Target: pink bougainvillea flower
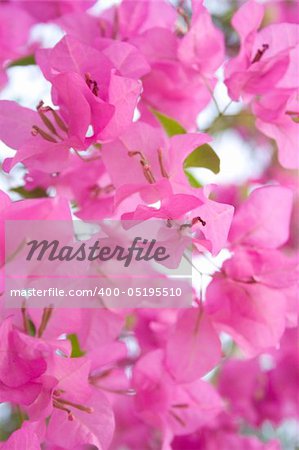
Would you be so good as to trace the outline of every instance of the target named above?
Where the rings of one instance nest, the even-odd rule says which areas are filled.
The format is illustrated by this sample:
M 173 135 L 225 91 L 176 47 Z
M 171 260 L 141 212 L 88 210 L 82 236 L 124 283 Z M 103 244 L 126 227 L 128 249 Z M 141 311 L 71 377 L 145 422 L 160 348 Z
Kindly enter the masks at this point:
M 171 30 L 175 29 L 177 18 L 177 12 L 170 4 L 164 1 L 142 0 L 140 1 L 124 0 L 118 5 L 114 5 L 109 8 L 104 10 L 99 16 L 97 16 L 75 12 L 63 16 L 56 21 L 63 27 L 67 34 L 72 35 L 93 45 L 97 37 L 100 35 L 107 39 L 122 39 L 126 42 L 132 38 L 152 28 L 159 28 Z M 82 32 L 80 35 L 80 28 Z
M 50 363 L 46 374 L 40 379 L 43 383 L 42 390 L 34 402 L 25 408 L 25 410 L 31 421 L 39 421 L 43 418 L 50 417 L 45 440 L 50 445 L 69 450 L 81 445 L 94 445 L 98 448 L 107 450 L 112 437 L 114 426 L 114 418 L 110 404 L 103 393 L 99 389 L 92 386 L 89 381 L 90 367 L 90 361 L 83 357 L 70 359 L 57 354 Z
M 78 335 L 84 351 L 88 351 L 90 357 L 70 358 L 69 346 L 62 340 L 51 341 L 49 337 L 61 336 L 61 330 L 66 330 L 61 323 L 67 316 L 67 311 L 60 310 L 52 313 L 50 325 L 43 334 L 43 338 L 31 337 L 19 333 L 27 343 L 29 338 L 32 345 L 31 353 L 36 349 L 50 348 L 51 357 L 47 356 L 43 369 L 43 373 L 33 373 L 32 377 L 36 375 L 32 382 L 39 383 L 39 391 L 25 403 L 20 401 L 22 391 L 18 385 L 20 392 L 18 397 L 12 397 L 10 401 L 15 401 L 21 404 L 31 423 L 38 421 L 42 424 L 44 418 L 49 417 L 49 423 L 46 436 L 42 440 L 51 448 L 60 448 L 71 450 L 89 445 L 102 449 L 108 448 L 113 433 L 114 425 L 113 413 L 109 402 L 102 392 L 105 388 L 116 391 L 128 388 L 128 380 L 124 385 L 125 377 L 120 371 L 115 370 L 116 361 L 126 357 L 127 352 L 125 344 L 120 342 L 113 342 L 119 335 L 122 325 L 121 318 L 108 311 L 102 311 L 93 312 L 76 310 L 78 318 L 81 318 L 81 329 Z M 94 328 L 88 327 L 92 323 L 100 325 L 100 333 L 94 333 Z M 37 314 L 31 309 L 26 311 L 35 322 Z M 30 387 L 27 381 L 25 395 L 30 396 Z M 28 376 L 29 372 L 27 369 L 24 374 Z M 77 329 L 73 325 L 72 332 Z M 34 359 L 31 364 L 37 364 Z M 23 375 L 20 370 L 18 376 Z M 54 352 L 55 348 L 60 350 Z
M 200 201 L 199 205 L 206 201 L 201 198 L 201 191 L 197 189 L 192 189 L 187 180 L 184 170 L 184 161 L 191 152 L 196 149 L 200 152 L 200 146 L 209 140 L 208 135 L 201 133 L 191 133 L 173 136 L 169 139 L 160 129 L 140 121 L 133 124 L 121 138 L 112 144 L 104 144 L 102 153 L 104 165 L 111 177 L 111 181 L 115 187 L 115 206 L 130 209 L 134 205 L 141 200 L 147 204 L 153 204 L 159 201 L 166 201 L 174 194 L 197 197 Z M 131 204 L 124 205 L 123 202 L 129 199 Z M 142 152 L 134 149 L 143 148 Z M 130 174 L 134 173 L 133 180 Z
M 81 94 L 81 98 L 75 106 L 80 109 L 86 102 L 90 109 L 90 124 L 93 129 L 94 138 L 106 141 L 114 139 L 130 125 L 141 89 L 141 84 L 138 76 L 143 73 L 146 68 L 140 67 L 140 61 L 136 60 L 137 65 L 134 73 L 134 62 L 128 58 L 127 60 L 120 59 L 121 54 L 121 48 L 116 49 L 120 56 L 115 55 L 114 50 L 110 50 L 115 56 L 109 59 L 109 47 L 103 52 L 84 44 L 72 37 L 66 36 L 52 49 L 40 50 L 37 54 L 37 60 L 46 78 L 52 83 L 54 102 L 70 109 L 70 102 L 73 98 L 73 93 L 69 92 L 70 86 Z M 113 109 L 113 114 L 107 117 L 107 112 L 101 108 L 106 105 Z M 128 72 L 138 77 L 130 78 L 121 74 Z M 124 57 L 128 52 L 126 43 L 124 45 Z M 102 126 L 103 117 L 107 122 Z M 65 80 L 62 86 L 61 79 Z
M 234 249 L 233 257 L 229 261 L 224 263 L 224 268 L 225 272 L 230 278 L 245 282 L 254 282 L 261 283 L 269 287 L 279 289 L 283 289 L 291 286 L 297 282 L 297 266 L 298 266 L 296 258 L 288 255 L 280 250 L 267 250 L 263 248 L 259 249 L 255 247 L 241 246 Z
M 104 38 L 99 38 L 93 41 L 91 45 L 101 52 L 105 56 L 106 56 L 113 66 L 118 72 L 122 76 L 134 79 L 139 79 L 150 71 L 150 67 L 146 59 L 140 51 L 134 46 L 127 42 Z
M 275 276 L 276 269 L 280 271 L 285 264 L 287 273 L 291 266 L 294 271 L 295 263 L 292 259 L 288 260 L 278 253 L 276 258 L 275 252 L 265 253 L 284 244 L 288 239 L 292 202 L 292 193 L 289 189 L 278 186 L 267 186 L 253 191 L 249 197 L 238 209 L 233 221 L 229 237 L 235 254 L 224 264 L 222 272 L 212 281 L 207 291 L 207 311 L 211 314 L 212 320 L 220 328 L 231 334 L 243 349 L 250 354 L 256 354 L 262 350 L 277 345 L 286 325 L 287 311 L 293 310 L 292 294 L 288 289 L 292 286 L 296 288 L 296 278 L 289 275 L 287 283 L 278 285 Z M 260 252 L 256 249 L 266 249 Z M 278 200 L 280 207 L 276 207 Z M 245 246 L 242 250 L 240 244 Z
M 132 124 L 130 128 L 117 140 L 110 144 L 103 145 L 103 161 L 107 170 L 116 189 L 120 188 L 124 189 L 124 186 L 133 187 L 127 192 L 135 192 L 139 190 L 141 186 L 152 184 L 155 182 L 155 176 L 162 178 L 158 157 L 159 150 L 164 143 L 164 137 L 162 131 L 139 121 L 136 123 Z M 150 168 L 145 167 L 147 161 L 150 156 L 152 160 L 147 164 Z M 138 150 L 142 148 L 142 152 Z
M 213 25 L 209 14 L 200 1 L 194 4 L 191 24 L 187 24 L 188 30 L 181 39 L 177 38 L 171 30 L 156 25 L 130 40 L 146 55 L 151 67 L 151 72 L 143 78 L 144 89 L 143 102 L 145 106 L 149 105 L 174 117 L 189 129 L 194 129 L 198 111 L 206 106 L 210 99 L 210 91 L 215 85 L 214 73 L 224 60 L 224 52 L 223 37 Z M 203 26 L 206 30 L 205 39 L 201 31 Z M 206 58 L 212 54 L 213 58 Z
M 221 65 L 224 59 L 223 36 L 212 23 L 209 13 L 203 6 L 202 2 L 194 3 L 194 13 L 191 23 L 185 24 L 187 31 L 177 23 L 181 20 L 185 21 L 181 11 L 177 12 L 173 6 L 163 1 L 150 0 L 137 2 L 128 0 L 123 2 L 118 6 L 106 11 L 97 19 L 86 15 L 83 17 L 78 15 L 62 18 L 60 22 L 67 33 L 96 48 L 101 40 L 95 40 L 93 35 L 124 40 L 136 47 L 145 58 L 150 69 L 142 78 L 143 86 L 143 94 L 139 105 L 142 115 L 149 120 L 149 106 L 174 117 L 189 129 L 195 129 L 198 111 L 207 105 L 211 97 L 210 91 L 214 86 L 216 81 L 214 73 Z M 201 32 L 203 26 L 206 30 L 205 39 Z
M 1 139 L 10 147 L 18 151 L 12 159 L 6 159 L 4 168 L 8 171 L 20 161 L 30 168 L 50 173 L 57 172 L 68 163 L 70 155 L 70 149 L 85 150 L 89 145 L 90 138 L 85 138 L 91 119 L 91 110 L 83 95 L 77 90 L 74 83 L 71 88 L 64 92 L 70 107 L 67 117 L 66 110 L 58 111 L 40 104 L 35 111 L 21 106 L 14 102 L 1 100 L 0 133 Z M 103 116 L 100 123 L 104 128 L 112 114 L 113 107 L 103 103 L 99 110 Z M 61 75 L 56 78 L 62 90 L 70 80 L 69 76 Z
M 298 261 L 296 256 L 289 256 L 280 250 L 270 250 L 245 247 L 240 246 L 235 250 L 232 258 L 224 263 L 223 269 L 226 275 L 233 280 L 248 283 L 257 283 L 261 286 L 265 286 L 278 292 L 284 296 L 286 307 L 285 317 L 287 326 L 296 326 L 298 311 L 297 297 L 298 285 Z
M 17 0 L 11 0 L 15 3 L 20 7 L 26 11 L 39 22 L 42 21 L 49 21 L 63 15 L 68 14 L 74 11 L 80 11 L 82 12 L 92 6 L 95 2 L 95 0 L 77 0 L 73 2 L 66 0 L 23 0 L 20 2 Z
M 40 428 L 39 424 L 33 423 L 28 423 L 27 421 L 23 423 L 21 428 L 12 433 L 8 440 L 0 444 L 0 450 L 18 450 L 22 447 L 22 450 L 40 450 L 41 446 L 41 434 L 38 428 Z
M 202 252 L 206 250 L 210 251 L 213 255 L 217 255 L 226 245 L 228 236 L 234 213 L 234 207 L 230 205 L 213 201 L 203 195 L 202 194 L 203 204 L 193 211 L 193 225 L 192 229 L 194 232 L 194 244 L 198 251 Z M 206 188 L 205 193 L 209 191 Z
M 23 201 L 12 202 L 5 192 L 0 191 L 0 268 L 3 264 L 5 259 L 5 221 L 30 220 L 70 220 L 71 216 L 69 205 L 67 200 L 62 197 L 60 198 L 51 198 L 34 199 Z
M 199 252 L 209 250 L 213 255 L 217 255 L 222 248 L 226 245 L 228 235 L 234 212 L 234 208 L 230 205 L 223 204 L 207 199 L 204 194 L 195 189 L 188 189 L 192 195 L 186 194 L 178 194 L 170 195 L 162 200 L 159 208 L 151 206 L 142 205 L 138 205 L 135 212 L 126 213 L 121 216 L 123 220 L 147 220 L 153 218 L 161 218 L 168 220 L 181 219 L 182 222 L 181 227 L 190 229 L 193 232 L 194 244 Z M 188 216 L 183 219 L 188 212 Z
M 115 199 L 117 204 L 130 195 L 139 192 L 143 200 L 149 203 L 153 203 L 169 196 L 171 192 L 188 194 L 192 191 L 186 182 L 186 176 L 183 169 L 184 161 L 192 151 L 210 140 L 208 135 L 201 133 L 193 133 L 178 135 L 169 138 L 158 128 L 141 121 L 137 121 L 116 141 L 103 145 L 103 161 L 107 170 L 116 189 Z
M 11 318 L 5 320 L 1 325 L 0 332 L 1 336 L 0 343 L 1 348 L 0 373 L 0 401 L 8 401 L 25 405 L 33 402 L 41 392 L 42 384 L 39 378 L 47 370 L 47 363 L 46 361 L 52 352 L 50 346 L 20 332 L 13 327 Z
M 171 183 L 175 192 L 184 192 L 189 193 L 190 191 L 188 183 L 186 189 L 186 175 L 184 171 L 184 161 L 196 148 L 199 154 L 202 151 L 199 147 L 206 143 L 211 141 L 211 137 L 204 133 L 189 133 L 185 134 L 175 135 L 169 139 L 169 144 L 163 148 L 162 154 L 159 153 L 159 162 L 161 159 L 161 164 L 164 168 L 167 176 Z
M 204 375 L 215 367 L 221 358 L 221 346 L 219 338 L 209 319 L 203 311 L 199 308 L 190 308 L 180 314 L 171 334 L 170 335 L 166 345 L 166 357 L 165 364 L 169 371 L 178 382 L 190 382 L 195 380 Z
M 121 218 L 125 227 L 130 228 L 139 223 L 153 219 L 163 219 L 157 233 L 157 238 L 161 245 L 165 246 L 168 257 L 162 264 L 169 268 L 177 268 L 187 247 L 191 245 L 191 239 L 188 235 L 191 228 L 193 220 L 189 220 L 188 215 L 192 214 L 193 210 L 203 203 L 199 198 L 193 195 L 178 194 L 171 195 L 161 201 L 160 207 L 153 207 L 140 204 L 133 212 L 121 214 Z
M 165 369 L 163 361 L 164 357 L 163 351 L 157 350 L 149 353 L 138 361 L 133 374 L 133 386 L 136 391 L 136 396 L 135 401 L 137 414 L 147 423 L 161 430 L 166 437 L 178 435 L 188 434 L 196 430 L 199 426 L 203 426 L 208 421 L 216 417 L 221 411 L 223 406 L 221 400 L 212 386 L 200 380 L 195 381 L 187 384 L 175 384 Z
M 122 219 L 125 220 L 133 220 L 142 221 L 147 220 L 153 218 L 167 219 L 172 220 L 182 218 L 186 213 L 191 211 L 195 208 L 202 203 L 200 199 L 194 196 L 181 194 L 176 194 L 178 195 L 173 195 L 163 200 L 162 200 L 160 208 L 149 207 L 142 205 L 137 206 L 135 212 L 131 213 L 127 213 L 123 214 Z
M 277 143 L 279 160 L 282 166 L 291 169 L 299 167 L 299 157 L 297 145 L 299 129 L 298 120 L 299 115 L 298 90 L 279 89 L 273 93 L 267 94 L 253 104 L 253 111 L 257 118 L 256 123 L 257 128 L 264 134 L 270 138 L 274 139 Z
M 299 23 L 299 13 L 296 2 L 288 2 L 286 3 L 282 2 L 278 2 L 275 0 L 271 0 L 266 3 L 267 12 L 271 15 L 271 19 L 273 22 L 282 23 L 286 22 L 291 23 Z
M 71 217 L 70 207 L 68 202 L 64 197 L 48 198 L 34 199 L 23 201 L 18 201 L 12 202 L 8 196 L 4 192 L 0 191 L 0 292 L 3 293 L 4 289 L 5 260 L 6 256 L 9 260 L 9 255 L 5 255 L 5 227 L 8 226 L 7 221 L 46 220 L 61 220 L 70 221 Z M 9 241 L 12 245 L 11 249 L 17 249 L 21 242 L 17 237 Z M 7 317 L 8 311 L 10 310 L 4 309 L 4 317 Z M 2 315 L 2 309 L 3 303 L 1 300 L 0 304 L 0 310 Z M 0 296 L 2 301 L 3 297 Z
M 52 394 L 52 400 L 54 408 L 48 426 L 46 440 L 53 445 L 67 449 L 71 449 L 77 446 L 85 444 L 93 445 L 104 450 L 108 449 L 113 434 L 114 426 L 114 418 L 111 406 L 104 394 L 98 389 L 93 388 L 89 383 L 89 376 L 90 362 L 84 358 L 70 360 L 68 361 L 61 358 L 53 371 L 58 381 Z
M 223 367 L 219 381 L 219 390 L 222 396 L 230 402 L 230 407 L 233 413 L 236 417 L 241 418 L 254 426 L 259 426 L 267 420 L 275 424 L 279 424 L 284 417 L 298 417 L 298 411 L 296 407 L 296 380 L 298 377 L 298 354 L 297 350 L 298 340 L 295 329 L 286 332 L 281 341 L 281 349 L 272 351 L 268 356 L 269 360 L 268 368 L 263 362 L 263 358 L 257 358 L 249 360 L 235 360 L 227 361 Z
M 48 426 L 46 440 L 51 445 L 55 448 L 62 448 L 66 450 L 95 448 L 105 450 L 109 448 L 109 444 L 113 433 L 113 418 L 111 408 L 103 394 L 99 391 L 95 391 L 92 396 L 87 408 L 90 408 L 91 413 L 78 410 L 74 415 L 74 420 L 69 420 L 66 414 L 59 410 L 55 410 L 52 415 Z
M 284 295 L 279 291 L 267 287 L 262 284 L 238 281 L 219 276 L 207 287 L 207 311 L 212 321 L 217 329 L 224 331 L 231 335 L 234 339 L 246 353 L 253 356 L 262 351 L 277 345 L 284 331 L 286 323 L 286 303 Z
M 296 25 L 290 24 L 275 24 L 264 28 L 258 32 L 258 29 L 262 21 L 264 13 L 264 8 L 254 0 L 250 0 L 243 5 L 236 13 L 233 18 L 232 23 L 234 27 L 240 36 L 241 42 L 241 48 L 237 57 L 229 61 L 226 70 L 226 82 L 231 98 L 237 101 L 240 95 L 251 96 L 263 94 L 273 91 L 273 87 L 295 88 L 297 84 L 295 80 L 296 76 L 294 72 L 296 53 L 295 49 L 298 44 L 298 34 L 296 30 Z
M 80 158 L 75 154 L 69 155 L 69 165 L 55 174 L 47 173 L 37 170 L 31 170 L 25 175 L 26 189 L 31 191 L 37 188 L 42 188 L 46 190 L 51 187 L 56 189 L 57 194 L 75 202 L 77 207 L 76 216 L 85 219 L 94 220 L 99 220 L 106 217 L 111 217 L 114 211 L 114 197 L 115 189 L 111 182 L 110 178 L 106 171 L 98 150 L 94 149 L 85 156 Z
M 236 100 L 241 96 L 249 100 L 257 98 L 253 105 L 253 111 L 257 118 L 257 126 L 262 132 L 276 141 L 279 151 L 279 159 L 282 165 L 288 168 L 298 168 L 298 155 L 296 143 L 298 132 L 298 126 L 296 122 L 298 115 L 297 91 L 298 87 L 298 71 L 297 64 L 299 53 L 299 42 L 297 25 L 288 23 L 272 24 L 258 31 L 264 15 L 264 7 L 253 0 L 249 0 L 237 11 L 232 22 L 241 39 L 241 48 L 238 56 L 228 62 L 226 69 L 226 83 L 231 98 Z
M 254 190 L 246 201 L 241 205 L 236 214 L 230 231 L 229 240 L 235 244 L 241 243 L 247 245 L 271 249 L 279 247 L 287 241 L 289 234 L 289 229 L 292 207 L 292 202 L 293 196 L 291 190 L 278 186 L 266 186 Z
M 231 9 L 233 30 L 225 25 L 226 15 L 206 9 L 203 1 L 129 0 L 110 2 L 63 0 L 0 0 L 0 66 L 7 70 L 14 61 L 12 84 L 2 96 L 14 89 L 14 76 L 28 71 L 20 66 L 33 63 L 31 55 L 37 45 L 29 43 L 40 34 L 47 45 L 49 24 L 64 31 L 57 44 L 33 52 L 40 79 L 51 83 L 51 108 L 40 102 L 34 111 L 7 100 L 0 101 L 0 140 L 14 151 L 12 159 L 3 147 L 4 182 L 16 201 L 0 191 L 0 401 L 9 403 L 8 433 L 18 427 L 0 446 L 0 450 L 119 450 L 124 447 L 133 450 L 281 450 L 278 441 L 262 442 L 265 423 L 274 428 L 298 417 L 296 394 L 298 374 L 297 326 L 298 259 L 295 217 L 298 199 L 295 173 L 281 169 L 276 158 L 255 161 L 255 147 L 270 149 L 277 143 L 279 163 L 290 170 L 297 166 L 298 88 L 298 34 L 295 17 L 286 24 L 291 6 L 250 0 Z M 20 266 L 16 256 L 26 250 L 23 231 L 37 239 L 46 232 L 62 244 L 87 243 L 87 237 L 77 234 L 76 216 L 92 234 L 91 242 L 130 246 L 125 237 L 143 239 L 143 250 L 149 248 L 150 238 L 166 249 L 167 257 L 158 273 L 152 267 L 144 273 L 144 265 L 136 260 L 124 276 L 122 261 L 93 261 L 82 257 L 66 265 L 74 281 L 63 280 L 63 307 L 37 307 L 40 301 L 48 302 L 47 293 L 35 301 L 21 295 L 13 310 L 8 301 L 10 285 L 27 289 L 32 284 L 19 277 L 20 267 L 33 279 L 32 266 L 39 277 L 48 266 L 47 259 Z M 195 170 L 189 171 L 190 160 L 197 166 L 210 155 L 204 153 L 215 133 L 229 130 L 253 144 L 245 148 L 258 175 L 247 176 L 243 184 L 199 186 Z M 232 103 L 218 104 L 222 97 L 221 84 L 217 83 L 225 57 L 224 78 L 231 101 L 238 100 L 240 109 L 235 116 L 225 115 Z M 178 269 L 183 256 L 182 270 L 209 259 L 209 274 L 200 272 L 188 283 Z M 219 114 L 204 125 L 212 136 L 198 131 L 200 115 L 212 99 Z M 72 250 L 69 246 L 50 267 L 50 278 L 64 278 L 62 255 Z M 98 236 L 89 222 L 103 219 Z M 66 222 L 66 229 L 59 233 L 53 221 Z M 93 308 L 80 308 L 87 296 Z M 5 73 L 0 71 L 0 87 L 6 82 Z M 31 220 L 43 221 L 42 226 L 32 227 Z M 7 225 L 17 232 L 7 234 L 4 242 Z M 21 182 L 16 186 L 14 175 L 20 175 Z M 171 277 L 166 269 L 177 269 Z
M 146 117 L 147 108 L 150 107 L 158 110 L 176 119 L 185 126 L 188 130 L 194 130 L 198 111 L 203 109 L 210 102 L 210 94 L 207 84 L 213 89 L 216 80 L 206 81 L 200 76 L 197 68 L 190 65 L 184 64 L 178 59 L 179 41 L 169 30 L 157 29 L 154 28 L 131 40 L 131 42 L 137 46 L 140 51 L 144 53 L 151 66 L 151 70 L 149 74 L 144 76 L 142 80 L 144 92 L 140 106 L 141 112 Z
M 195 68 L 199 71 L 202 77 L 211 78 L 223 62 L 224 56 L 224 43 L 222 33 L 214 25 L 208 11 L 203 5 L 203 0 L 196 1 L 192 1 L 193 12 L 189 30 L 183 37 L 178 48 L 178 54 L 180 61 L 188 66 Z M 205 34 L 202 33 L 202 29 L 205 29 Z
M 295 326 L 285 332 L 280 344 L 280 348 L 271 353 L 274 360 L 274 367 L 269 372 L 269 390 L 260 409 L 261 414 L 268 414 L 269 408 L 272 414 L 272 419 L 274 423 L 280 423 L 284 417 L 298 418 L 297 397 L 296 398 L 299 372 L 298 347 L 298 334 Z
M 171 450 L 196 450 L 200 449 L 209 450 L 216 450 L 220 448 L 223 450 L 283 450 L 279 442 L 274 440 L 266 443 L 255 437 L 251 437 L 240 435 L 238 426 L 225 418 L 225 420 L 221 419 L 217 421 L 209 426 L 200 429 L 199 431 L 188 436 L 176 436 L 171 445 Z M 222 419 L 223 415 L 220 416 Z
M 115 412 L 116 426 L 114 437 L 111 445 L 111 449 L 118 449 L 121 445 L 126 446 L 132 450 L 139 450 L 143 446 L 145 442 L 149 442 L 153 438 L 154 430 L 149 428 L 135 413 L 135 410 L 133 397 L 129 396 L 124 396 L 118 395 L 115 399 L 113 406 Z
M 8 65 L 8 63 L 25 55 L 30 52 L 28 45 L 29 35 L 30 29 L 34 22 L 30 16 L 30 15 L 23 11 L 13 4 L 3 2 L 0 6 L 0 86 L 2 87 L 7 80 L 7 77 L 3 67 Z M 14 19 L 18 16 L 18 20 Z
M 143 1 L 137 2 L 129 0 L 124 0 L 121 4 L 117 11 L 119 19 L 119 32 L 124 39 L 128 39 L 134 36 L 141 34 L 149 29 L 156 27 L 170 29 L 174 28 L 177 16 L 175 9 L 172 6 L 165 2 L 147 1 Z
M 263 373 L 261 366 L 261 361 L 257 358 L 247 360 L 231 360 L 226 362 L 223 367 L 219 381 L 219 391 L 223 397 L 227 399 L 230 403 L 230 407 L 235 415 L 243 418 L 255 427 L 261 419 L 261 422 L 271 417 L 259 418 L 259 405 L 263 400 L 266 394 L 268 387 L 268 374 L 266 370 Z

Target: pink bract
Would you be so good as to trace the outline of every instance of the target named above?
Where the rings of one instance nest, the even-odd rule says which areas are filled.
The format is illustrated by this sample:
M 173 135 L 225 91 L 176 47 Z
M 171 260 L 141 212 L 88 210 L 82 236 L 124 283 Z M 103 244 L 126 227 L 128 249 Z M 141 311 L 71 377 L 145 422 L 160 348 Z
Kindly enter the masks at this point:
M 297 2 L 291 1 L 122 0 L 110 2 L 99 0 L 0 0 L 0 450 L 289 450 L 297 448 L 292 426 L 298 419 L 298 224 L 298 144 L 299 140 L 298 71 L 299 40 Z M 37 247 L 29 256 L 28 246 Z

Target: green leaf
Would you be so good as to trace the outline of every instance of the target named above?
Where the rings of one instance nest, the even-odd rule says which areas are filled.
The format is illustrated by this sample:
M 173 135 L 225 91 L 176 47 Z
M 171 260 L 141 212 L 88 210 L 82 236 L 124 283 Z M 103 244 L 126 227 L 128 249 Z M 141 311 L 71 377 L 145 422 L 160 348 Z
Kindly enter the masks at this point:
M 67 337 L 68 341 L 69 339 L 72 345 L 72 350 L 71 357 L 74 358 L 84 356 L 85 352 L 81 349 L 78 338 L 76 334 L 68 334 Z
M 23 197 L 24 199 L 28 199 L 41 198 L 48 197 L 47 192 L 42 188 L 36 188 L 32 190 L 29 191 L 27 190 L 22 186 L 19 187 L 10 189 L 12 190 L 11 191 L 16 193 Z
M 181 134 L 185 134 L 186 132 L 185 128 L 178 122 L 176 120 L 153 109 L 151 109 L 152 112 L 161 124 L 168 135 L 170 137 Z
M 35 57 L 32 53 L 31 55 L 27 55 L 18 59 L 15 60 L 9 63 L 8 67 L 23 66 L 34 65 L 36 64 Z
M 185 174 L 187 177 L 190 185 L 195 188 L 201 188 L 202 186 L 202 184 L 190 173 L 186 171 L 185 170 Z
M 36 334 L 36 329 L 35 325 L 31 319 L 29 317 L 28 320 L 28 324 L 29 328 L 28 332 L 30 336 L 35 336 Z
M 185 159 L 184 164 L 184 169 L 200 167 L 201 168 L 206 168 L 210 170 L 215 174 L 219 173 L 220 169 L 220 160 L 218 156 L 209 144 L 203 144 L 202 146 L 198 147 Z

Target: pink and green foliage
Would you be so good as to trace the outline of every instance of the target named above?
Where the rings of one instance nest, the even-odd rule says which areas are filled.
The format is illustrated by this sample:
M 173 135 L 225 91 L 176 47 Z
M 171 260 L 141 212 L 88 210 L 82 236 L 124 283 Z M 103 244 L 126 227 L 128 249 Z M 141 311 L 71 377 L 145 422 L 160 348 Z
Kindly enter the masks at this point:
M 101 9 L 101 0 L 0 0 L 0 99 L 1 178 L 10 186 L 0 191 L 0 405 L 0 450 L 290 450 L 274 431 L 288 420 L 297 420 L 298 350 L 297 346 L 298 238 L 295 215 L 299 205 L 295 170 L 299 164 L 298 58 L 299 54 L 298 6 L 296 0 L 222 2 L 217 14 L 208 1 L 123 0 Z M 24 302 L 21 308 L 9 308 L 5 302 L 5 223 L 10 220 L 69 221 L 74 219 L 86 221 L 112 219 L 125 222 L 131 220 L 143 224 L 155 219 L 166 225 L 167 234 L 160 237 L 181 257 L 184 231 L 189 230 L 192 238 L 193 300 L 189 308 L 131 308 L 32 308 Z M 25 71 L 30 64 L 39 70 L 39 77 L 51 87 L 51 103 L 42 101 L 33 110 L 5 94 L 13 66 Z M 221 181 L 222 167 L 221 135 L 232 132 L 250 151 L 250 161 L 258 165 L 265 160 L 258 172 L 230 184 Z M 59 28 L 65 35 L 49 49 L 31 31 L 51 25 Z M 216 112 L 208 127 L 202 127 L 202 119 L 214 105 Z M 228 103 L 221 108 L 216 100 L 220 85 Z M 272 435 L 264 435 L 264 424 L 273 427 Z M 205 283 L 205 265 L 213 267 Z M 179 223 L 180 237 L 171 228 Z M 16 173 L 21 173 L 21 182 L 15 184 Z M 205 182 L 202 173 L 209 174 L 210 183 Z M 2 418 L 2 407 L 9 417 Z

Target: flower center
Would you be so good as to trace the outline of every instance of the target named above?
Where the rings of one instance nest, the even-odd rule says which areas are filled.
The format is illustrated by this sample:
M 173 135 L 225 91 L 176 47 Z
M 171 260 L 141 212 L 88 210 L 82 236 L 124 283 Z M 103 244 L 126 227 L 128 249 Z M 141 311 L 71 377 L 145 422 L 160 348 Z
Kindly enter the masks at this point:
M 251 62 L 251 64 L 253 64 L 260 61 L 265 52 L 269 49 L 269 45 L 267 44 L 263 44 L 261 49 L 258 49 L 258 50 L 253 59 Z
M 85 76 L 85 81 L 87 85 L 94 95 L 98 97 L 99 91 L 99 89 L 96 81 L 92 79 L 90 74 L 88 73 L 86 73 Z
M 140 156 L 140 163 L 142 167 L 144 175 L 146 179 L 150 184 L 154 184 L 156 181 L 148 161 L 146 159 L 142 152 L 138 151 L 129 151 L 128 154 L 130 157 L 139 156 Z
M 143 172 L 146 179 L 150 184 L 154 184 L 156 181 L 150 165 L 148 160 L 146 158 L 142 152 L 138 151 L 129 151 L 128 154 L 130 157 L 139 156 L 140 158 L 140 163 L 142 167 Z M 158 158 L 160 169 L 160 170 L 162 177 L 169 179 L 169 176 L 166 170 L 164 165 L 163 158 L 162 150 L 158 148 L 157 153 L 158 151 Z
M 31 133 L 34 136 L 40 135 L 44 140 L 55 143 L 59 141 L 63 141 L 65 137 L 63 137 L 60 133 L 67 134 L 68 130 L 67 126 L 58 114 L 54 109 L 48 106 L 44 106 L 43 100 L 37 106 L 37 111 L 40 117 L 46 128 L 46 131 L 38 126 L 33 124 L 32 128 Z M 50 114 L 51 118 L 48 118 Z
M 61 394 L 65 393 L 64 392 L 64 391 L 58 389 L 53 392 L 53 406 L 56 408 L 66 412 L 68 415 L 68 419 L 72 421 L 74 417 L 69 407 L 72 407 L 81 411 L 85 412 L 89 414 L 93 413 L 93 408 L 88 407 L 84 405 L 72 402 L 61 397 Z
M 162 177 L 169 179 L 169 176 L 165 168 L 163 160 L 163 154 L 161 149 L 159 149 L 158 152 L 158 157 L 160 169 Z
M 201 223 L 204 228 L 206 225 L 206 221 L 205 221 L 199 216 L 197 216 L 192 219 L 190 223 L 186 223 L 180 226 L 180 230 L 184 229 L 185 228 L 192 228 L 195 224 L 200 223 Z
M 90 188 L 91 196 L 91 197 L 96 198 L 100 196 L 103 196 L 111 194 L 115 189 L 114 185 L 113 184 L 109 184 L 103 187 L 96 185 L 95 185 Z

